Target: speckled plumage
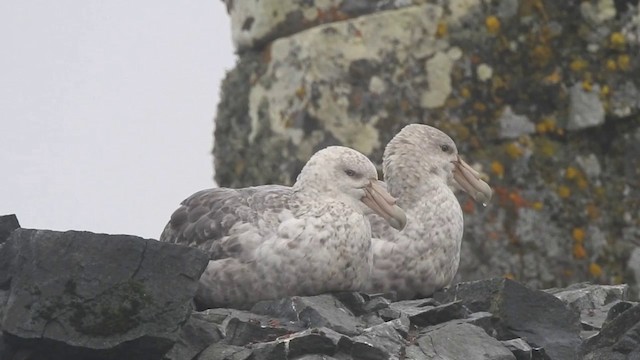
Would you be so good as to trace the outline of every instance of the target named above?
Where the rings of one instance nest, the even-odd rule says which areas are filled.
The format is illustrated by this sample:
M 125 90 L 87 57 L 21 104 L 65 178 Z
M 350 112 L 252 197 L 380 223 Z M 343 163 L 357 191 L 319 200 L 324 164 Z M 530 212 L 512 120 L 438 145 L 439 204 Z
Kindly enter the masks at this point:
M 381 292 L 396 291 L 399 298 L 406 299 L 430 295 L 435 291 L 450 284 L 456 274 L 460 260 L 460 250 L 463 233 L 463 214 L 459 203 L 451 188 L 454 183 L 454 169 L 466 166 L 463 170 L 465 176 L 471 177 L 472 187 L 467 184 L 465 190 L 482 201 L 488 201 L 492 193 L 487 184 L 477 178 L 477 174 L 459 159 L 456 146 L 451 138 L 439 130 L 423 124 L 413 124 L 405 127 L 391 140 L 385 149 L 383 161 L 384 179 L 390 193 L 397 198 L 397 203 L 407 214 L 407 225 L 401 232 L 387 226 L 377 215 L 370 215 L 373 237 L 374 266 L 370 280 L 365 288 L 366 292 Z M 463 184 L 466 180 L 456 176 Z
M 196 299 L 202 307 L 232 306 L 241 307 L 262 300 L 294 295 L 311 295 L 325 292 L 354 290 L 362 287 L 369 275 L 372 260 L 370 225 L 365 214 L 371 211 L 361 200 L 372 182 L 377 182 L 377 173 L 373 164 L 363 155 L 354 150 L 342 147 L 330 147 L 316 153 L 305 166 L 293 187 L 270 185 L 238 189 L 219 188 L 200 191 L 185 200 L 174 213 L 159 240 L 198 247 L 210 254 L 211 260 L 201 279 Z

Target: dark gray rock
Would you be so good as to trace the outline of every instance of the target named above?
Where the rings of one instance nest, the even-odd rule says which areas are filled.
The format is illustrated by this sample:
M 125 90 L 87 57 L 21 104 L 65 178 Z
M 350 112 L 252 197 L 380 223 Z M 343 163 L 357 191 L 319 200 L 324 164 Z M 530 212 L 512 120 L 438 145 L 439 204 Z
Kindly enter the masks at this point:
M 294 360 L 337 360 L 337 358 L 328 355 L 320 354 L 307 354 L 309 355 L 305 355 L 298 357 L 292 359 Z
M 640 303 L 615 316 L 611 321 L 605 323 L 601 331 L 596 335 L 588 339 L 582 344 L 581 350 L 585 360 L 624 359 L 640 359 Z
M 17 218 L 15 214 L 11 214 L 9 215 L 4 215 L 0 216 L 0 245 L 4 243 L 12 232 L 16 229 L 21 228 Z
M 368 312 L 364 309 L 364 305 L 368 302 L 363 295 L 363 294 L 356 292 L 339 292 L 332 295 L 337 299 L 356 315 L 358 316 Z
M 289 321 L 285 319 L 276 319 L 261 315 L 239 310 L 234 310 L 223 323 L 225 337 L 224 342 L 228 344 L 244 346 L 251 343 L 272 341 L 281 336 L 295 333 L 303 330 L 304 326 L 302 322 L 296 321 Z
M 248 346 L 252 351 L 252 360 L 272 360 L 287 359 L 287 346 L 286 342 L 278 341 L 273 341 L 271 342 L 267 342 L 252 344 Z
M 391 302 L 387 299 L 383 297 L 377 297 L 372 299 L 365 304 L 364 303 L 363 310 L 364 312 L 368 313 L 376 311 L 383 309 L 388 308 Z
M 250 311 L 254 313 L 278 317 L 295 321 L 300 321 L 308 327 L 326 327 L 346 335 L 357 335 L 361 329 L 365 327 L 363 322 L 355 317 L 353 313 L 343 304 L 337 299 L 328 293 L 323 295 L 304 297 L 294 297 L 271 301 L 263 301 L 256 304 Z
M 0 267 L 7 270 L 0 272 L 0 281 L 10 293 L 1 325 L 7 341 L 14 349 L 29 348 L 34 352 L 33 358 L 59 359 L 82 358 L 117 359 L 136 357 L 140 359 L 158 359 L 170 349 L 179 336 L 180 324 L 185 323 L 191 311 L 191 302 L 197 287 L 198 280 L 208 261 L 207 255 L 196 249 L 125 235 L 109 235 L 75 231 L 59 232 L 40 230 L 16 229 L 0 250 Z
M 512 352 L 497 340 L 487 335 L 485 331 L 478 327 L 459 320 L 455 320 L 428 328 L 421 334 L 417 340 L 418 345 L 423 352 L 430 359 L 455 359 L 478 360 L 484 359 L 489 360 L 509 360 L 516 359 Z
M 223 337 L 218 325 L 204 313 L 192 313 L 187 322 L 181 328 L 179 338 L 171 350 L 165 355 L 165 359 L 170 360 L 187 360 L 192 359 L 212 344 L 220 341 Z
M 545 292 L 530 289 L 512 280 L 500 278 L 459 284 L 434 295 L 435 299 L 439 301 L 450 301 L 457 298 L 472 311 L 488 311 L 498 318 L 499 331 L 498 338 L 505 339 L 520 337 L 534 347 L 542 347 L 551 359 L 575 359 L 580 345 L 580 325 L 578 312 L 570 308 L 559 299 Z
M 219 343 L 215 343 L 206 348 L 197 358 L 197 360 L 245 360 L 249 359 L 252 355 L 252 351 L 244 347 L 237 346 Z
M 288 357 L 290 358 L 308 354 L 321 354 L 332 355 L 337 352 L 340 341 L 344 336 L 328 328 L 314 328 L 295 334 L 288 339 L 289 344 L 288 349 Z
M 428 299 L 423 300 L 412 300 L 393 303 L 389 306 L 392 310 L 396 310 L 408 316 L 412 324 L 418 326 L 425 326 L 439 324 L 450 320 L 466 318 L 470 313 L 467 308 L 463 305 L 461 301 L 458 301 L 436 306 L 431 305 L 433 302 Z
M 532 360 L 532 349 L 523 339 L 518 338 L 516 339 L 506 340 L 501 342 L 505 347 L 511 351 L 517 360 Z
M 388 322 L 365 329 L 361 335 L 352 338 L 352 343 L 350 347 L 350 354 L 355 359 L 364 359 L 368 360 L 379 359 L 399 358 L 400 355 L 407 343 L 402 334 L 406 335 L 409 325 L 406 316 L 403 321 L 399 319 Z

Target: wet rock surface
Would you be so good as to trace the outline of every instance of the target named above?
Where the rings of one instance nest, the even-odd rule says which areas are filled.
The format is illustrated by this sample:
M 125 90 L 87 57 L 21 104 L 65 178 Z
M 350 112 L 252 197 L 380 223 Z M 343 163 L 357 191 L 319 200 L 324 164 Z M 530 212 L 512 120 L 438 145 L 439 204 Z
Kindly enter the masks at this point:
M 539 291 L 507 279 L 499 278 L 458 284 L 435 294 L 433 298 L 396 301 L 394 294 L 339 293 L 305 297 L 298 296 L 256 303 L 251 310 L 218 308 L 195 312 L 192 301 L 198 279 L 207 261 L 207 256 L 195 249 L 129 236 L 16 229 L 0 250 L 0 308 L 2 331 L 0 358 L 12 360 L 85 359 L 242 360 L 278 359 L 337 360 L 417 359 L 633 359 L 640 350 L 640 304 L 629 300 L 627 285 L 608 286 L 585 284 Z

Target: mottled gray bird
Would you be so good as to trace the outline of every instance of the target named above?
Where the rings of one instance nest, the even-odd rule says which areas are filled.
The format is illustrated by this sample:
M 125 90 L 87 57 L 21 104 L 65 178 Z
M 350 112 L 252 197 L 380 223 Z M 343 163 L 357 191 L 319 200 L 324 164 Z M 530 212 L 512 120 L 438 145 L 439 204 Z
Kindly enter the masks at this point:
M 386 146 L 383 157 L 384 180 L 390 194 L 397 199 L 397 204 L 407 213 L 407 226 L 401 231 L 390 227 L 376 215 L 369 215 L 372 227 L 374 262 L 371 279 L 362 290 L 372 293 L 396 291 L 400 300 L 427 296 L 451 283 L 457 271 L 460 260 L 460 250 L 463 233 L 463 215 L 461 207 L 451 187 L 460 187 L 476 200 L 485 204 L 491 199 L 492 191 L 488 184 L 481 180 L 479 174 L 460 158 L 454 141 L 447 135 L 434 127 L 421 124 L 412 124 L 403 128 Z
M 200 191 L 185 200 L 173 214 L 159 240 L 197 247 L 209 253 L 211 259 L 200 281 L 195 301 L 202 307 L 244 307 L 261 300 L 297 295 L 312 295 L 326 292 L 355 290 L 363 287 L 370 274 L 372 261 L 371 244 L 371 229 L 366 214 L 374 212 L 395 228 L 402 229 L 406 221 L 405 215 L 378 180 L 376 168 L 366 156 L 347 147 L 332 146 L 315 153 L 301 171 L 293 187 L 269 185 L 239 189 L 217 188 Z

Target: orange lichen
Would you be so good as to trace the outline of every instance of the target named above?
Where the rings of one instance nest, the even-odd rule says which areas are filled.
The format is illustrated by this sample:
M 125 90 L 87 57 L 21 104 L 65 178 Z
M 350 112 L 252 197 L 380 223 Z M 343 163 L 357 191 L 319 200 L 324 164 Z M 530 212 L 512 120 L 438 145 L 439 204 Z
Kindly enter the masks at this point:
M 572 236 L 575 241 L 581 243 L 584 241 L 585 235 L 585 231 L 581 228 L 577 227 L 579 228 L 574 228 L 572 231 Z
M 495 174 L 500 178 L 503 178 L 504 174 L 504 167 L 501 163 L 497 161 L 493 161 L 491 164 L 491 171 Z
M 565 172 L 565 177 L 570 180 L 572 180 L 579 176 L 579 170 L 576 168 L 572 166 L 568 166 Z
M 499 19 L 495 16 L 492 15 L 485 18 L 485 25 L 486 27 L 488 32 L 494 35 L 498 33 L 500 29 L 501 24 Z
M 605 64 L 606 69 L 610 71 L 616 71 L 618 68 L 616 61 L 612 59 L 608 59 Z
M 609 39 L 611 47 L 616 49 L 620 49 L 624 47 L 626 42 L 625 38 L 623 34 L 619 32 L 615 32 L 611 34 Z
M 539 201 L 532 203 L 531 207 L 533 208 L 533 209 L 538 211 L 543 209 L 544 204 L 542 202 Z
M 516 208 L 527 207 L 528 203 L 519 193 L 515 192 L 511 192 L 509 195 L 509 199 L 513 204 Z
M 463 98 L 467 99 L 467 98 L 471 97 L 471 92 L 467 87 L 463 87 L 461 90 L 460 94 Z
M 580 58 L 577 58 L 572 61 L 569 66 L 570 69 L 575 72 L 579 72 L 584 70 L 588 67 L 588 63 L 584 60 Z
M 620 70 L 626 71 L 630 69 L 630 59 L 629 55 L 625 54 L 621 54 L 623 55 L 619 55 L 617 59 L 617 65 Z
M 551 85 L 558 84 L 562 79 L 562 74 L 560 68 L 556 68 L 552 73 L 547 76 L 545 76 L 542 80 L 544 84 Z
M 573 246 L 573 251 L 572 249 L 573 257 L 576 259 L 584 259 L 586 256 L 586 250 L 582 244 L 580 243 L 575 243 Z
M 510 143 L 506 145 L 505 150 L 508 155 L 512 158 L 515 159 L 520 157 L 523 155 L 523 151 L 521 147 L 515 143 Z
M 447 35 L 448 33 L 448 27 L 447 23 L 443 22 L 439 22 L 437 26 L 436 33 L 436 37 L 441 38 Z
M 596 278 L 601 276 L 603 271 L 601 267 L 601 266 L 594 262 L 593 262 L 589 264 L 589 274 L 590 272 L 591 276 L 596 277 Z
M 473 200 L 469 199 L 462 205 L 461 209 L 462 207 L 463 212 L 471 214 L 472 213 L 475 211 L 475 204 Z
M 478 101 L 473 104 L 474 111 L 475 110 L 479 112 L 483 112 L 486 111 L 487 108 L 485 104 L 481 102 Z
M 552 132 L 557 129 L 556 128 L 556 124 L 555 119 L 551 118 L 544 118 L 542 121 L 536 124 L 536 131 L 539 133 L 543 133 Z
M 559 186 L 557 190 L 557 194 L 562 198 L 564 199 L 568 198 L 571 194 L 571 191 L 569 187 L 562 185 L 560 186 Z

